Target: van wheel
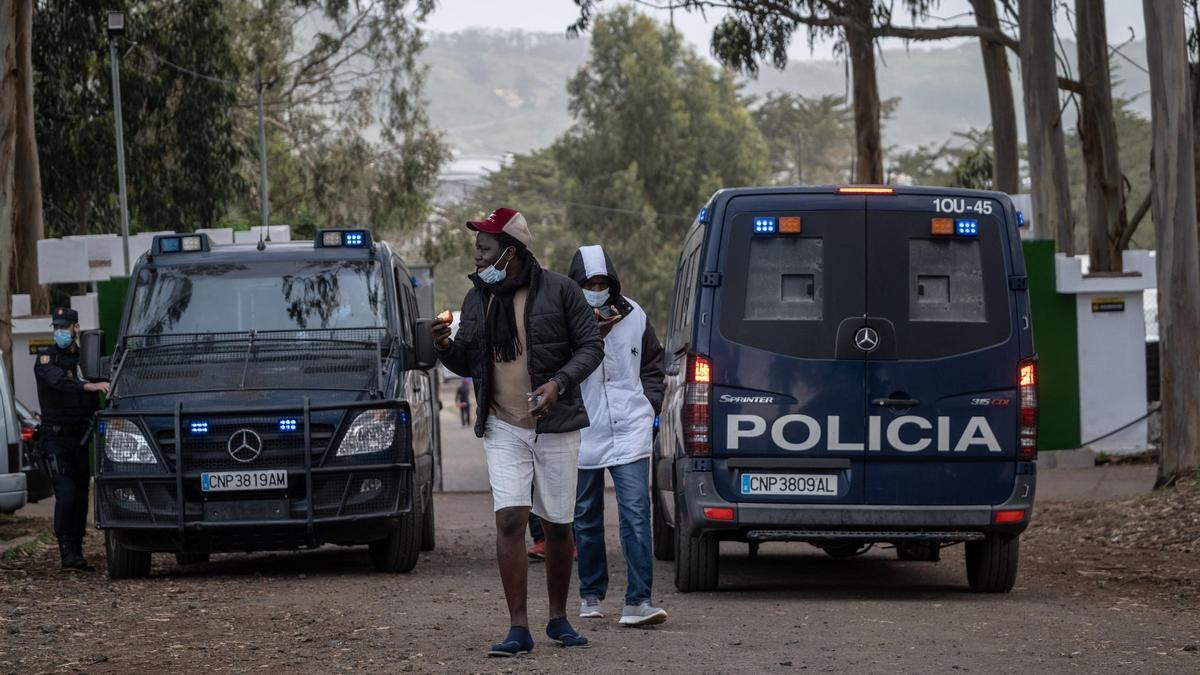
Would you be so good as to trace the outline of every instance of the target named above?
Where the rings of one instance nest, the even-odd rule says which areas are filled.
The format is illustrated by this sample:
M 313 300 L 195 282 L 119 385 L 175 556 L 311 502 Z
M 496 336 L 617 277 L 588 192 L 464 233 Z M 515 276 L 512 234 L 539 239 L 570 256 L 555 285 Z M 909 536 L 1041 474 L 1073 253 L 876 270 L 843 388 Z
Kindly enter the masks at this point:
M 653 490 L 652 495 L 652 532 L 653 554 L 656 559 L 662 561 L 668 561 L 675 559 L 675 552 L 674 529 L 668 525 L 659 503 L 658 490 Z
M 421 540 L 420 550 L 423 552 L 433 551 L 435 548 L 435 528 L 434 501 L 432 491 L 432 486 L 430 486 L 430 494 L 428 503 L 422 513 Z
M 369 544 L 371 560 L 376 570 L 391 573 L 408 573 L 415 567 L 421 545 L 421 511 L 419 499 L 413 499 L 411 511 L 401 515 L 399 521 L 386 538 Z
M 151 562 L 151 552 L 134 550 L 127 547 L 122 543 L 118 534 L 108 529 L 105 533 L 105 544 L 108 575 L 111 580 L 144 578 L 150 576 Z
M 1017 574 L 1019 553 L 1019 537 L 1008 537 L 989 533 L 984 540 L 966 542 L 965 549 L 966 565 L 970 590 L 976 593 L 1008 593 L 1014 585 Z
M 675 585 L 679 592 L 710 591 L 715 590 L 718 584 L 719 541 L 714 535 L 708 534 L 693 538 L 680 527 L 675 527 L 674 531 L 675 547 Z
M 199 564 L 207 562 L 211 559 L 209 553 L 185 553 L 177 552 L 174 554 L 177 565 L 184 566 Z

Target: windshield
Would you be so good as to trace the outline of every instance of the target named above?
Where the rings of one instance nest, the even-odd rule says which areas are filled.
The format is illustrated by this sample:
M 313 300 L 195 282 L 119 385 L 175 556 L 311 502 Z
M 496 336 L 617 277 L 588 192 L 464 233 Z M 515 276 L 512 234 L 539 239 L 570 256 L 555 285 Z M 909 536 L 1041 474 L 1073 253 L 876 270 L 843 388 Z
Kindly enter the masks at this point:
M 298 262 L 198 264 L 145 269 L 139 276 L 126 333 L 158 335 L 227 332 L 381 327 L 386 325 L 384 282 L 378 265 L 371 261 L 312 261 Z

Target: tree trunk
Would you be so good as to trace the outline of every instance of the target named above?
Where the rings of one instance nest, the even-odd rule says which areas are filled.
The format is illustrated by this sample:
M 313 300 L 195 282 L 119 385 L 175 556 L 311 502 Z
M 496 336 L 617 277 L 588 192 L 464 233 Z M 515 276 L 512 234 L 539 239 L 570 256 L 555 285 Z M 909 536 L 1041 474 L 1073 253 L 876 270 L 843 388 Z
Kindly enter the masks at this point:
M 17 103 L 20 86 L 17 70 L 17 14 L 16 0 L 0 0 L 0 348 L 3 352 L 4 362 L 11 382 L 12 372 L 12 338 L 11 289 L 13 254 L 13 232 L 15 203 L 14 188 L 14 168 L 17 131 Z
M 1197 231 L 1196 176 L 1183 17 L 1177 4 L 1143 0 L 1147 44 L 1159 46 L 1147 52 L 1151 88 L 1154 180 L 1153 209 L 1157 240 L 1158 316 L 1160 331 L 1160 369 L 1163 424 L 1157 487 L 1169 485 L 1182 475 L 1200 467 L 1200 359 L 1200 239 Z
M 1083 92 L 1080 108 L 1080 131 L 1082 152 L 1086 168 L 1086 197 L 1090 267 L 1092 272 L 1120 272 L 1122 266 L 1119 243 L 1126 224 L 1124 187 L 1119 162 L 1116 128 L 1113 109 L 1103 0 L 1076 0 L 1078 64 Z
M 1195 141 L 1200 138 L 1200 63 L 1189 63 L 1190 102 L 1191 106 L 1193 143 L 1194 169 L 1197 181 L 1200 181 L 1200 143 Z M 1196 187 L 1197 214 L 1200 214 L 1200 185 Z M 1200 221 L 1197 225 L 1200 234 Z
M 881 107 L 876 76 L 874 36 L 871 31 L 872 19 L 871 15 L 872 5 L 871 0 L 850 0 L 850 12 L 855 26 L 845 28 L 845 33 L 851 67 L 856 149 L 854 182 L 862 184 L 879 184 L 884 182 L 880 114 Z
M 993 137 L 993 189 L 1011 194 L 1020 192 L 1019 176 L 1018 137 L 1015 107 L 1005 45 L 981 38 L 980 44 L 989 98 Z M 994 0 L 971 0 L 978 26 L 1001 31 Z
M 1040 0 L 1019 0 L 1020 50 L 1028 156 L 1031 187 L 1033 239 L 1056 239 L 1058 250 L 1068 255 L 1075 254 L 1074 230 L 1067 165 L 1056 68 L 1053 17 L 1053 4 Z
M 34 126 L 32 44 L 33 0 L 16 0 L 17 13 L 16 34 L 16 47 L 18 87 L 18 98 L 16 102 L 15 177 L 15 203 L 14 228 L 15 239 L 13 292 L 30 294 L 33 315 L 49 314 L 49 299 L 45 288 L 38 283 L 37 257 L 37 242 L 45 237 L 38 152 Z

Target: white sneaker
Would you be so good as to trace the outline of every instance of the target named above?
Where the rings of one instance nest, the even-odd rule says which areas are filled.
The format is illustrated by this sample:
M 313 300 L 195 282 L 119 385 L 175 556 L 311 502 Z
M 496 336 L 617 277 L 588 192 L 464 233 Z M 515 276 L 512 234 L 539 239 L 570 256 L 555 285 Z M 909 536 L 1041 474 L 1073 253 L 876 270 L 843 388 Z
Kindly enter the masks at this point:
M 603 618 L 600 600 L 593 597 L 584 597 L 581 602 L 580 612 L 579 616 L 582 618 Z
M 667 620 L 667 612 L 660 608 L 653 607 L 648 600 L 636 606 L 626 605 L 623 609 L 622 616 L 618 622 L 623 626 L 640 627 L 661 624 Z

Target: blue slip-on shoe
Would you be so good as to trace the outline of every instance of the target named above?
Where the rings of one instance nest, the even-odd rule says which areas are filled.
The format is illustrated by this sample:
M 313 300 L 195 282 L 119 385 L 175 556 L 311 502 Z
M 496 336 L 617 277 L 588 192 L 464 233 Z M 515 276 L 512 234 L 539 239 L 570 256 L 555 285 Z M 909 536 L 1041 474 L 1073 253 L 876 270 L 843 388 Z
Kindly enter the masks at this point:
M 504 641 L 492 646 L 488 652 L 488 657 L 516 657 L 531 652 L 534 647 L 532 636 L 527 627 L 513 626 L 509 631 Z
M 546 633 L 549 638 L 563 647 L 583 647 L 585 648 L 590 646 L 588 639 L 582 636 L 573 628 L 565 617 L 562 617 L 552 620 L 547 624 Z

